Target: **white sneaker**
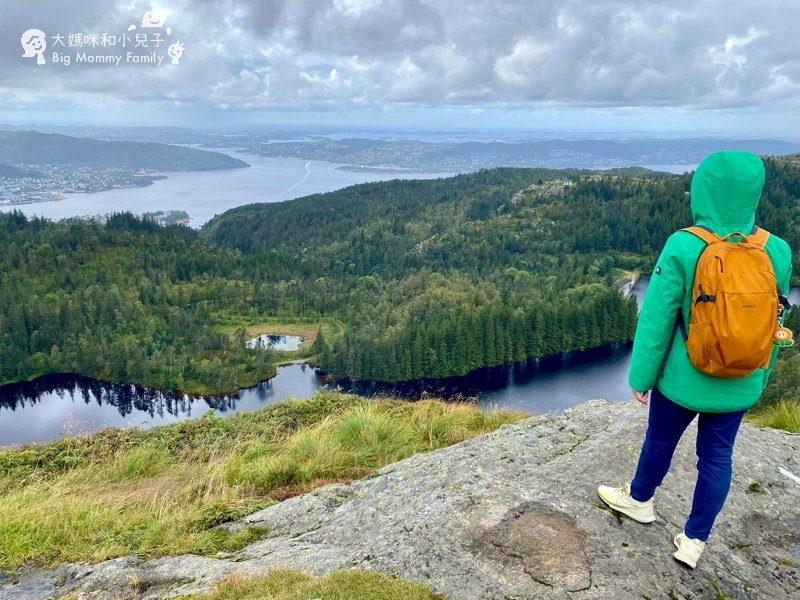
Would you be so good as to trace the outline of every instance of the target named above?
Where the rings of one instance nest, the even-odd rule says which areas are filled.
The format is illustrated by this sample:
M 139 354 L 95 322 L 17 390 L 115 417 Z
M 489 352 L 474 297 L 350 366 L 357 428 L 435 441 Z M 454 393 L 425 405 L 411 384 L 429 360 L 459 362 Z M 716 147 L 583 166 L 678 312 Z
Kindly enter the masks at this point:
M 646 501 L 638 501 L 632 498 L 630 494 L 630 483 L 620 488 L 615 488 L 602 485 L 598 487 L 598 494 L 603 501 L 613 510 L 624 514 L 641 523 L 650 523 L 655 521 L 655 517 L 652 498 Z
M 678 549 L 673 555 L 676 560 L 694 569 L 698 560 L 704 549 L 705 543 L 698 539 L 690 538 L 681 532 L 676 535 L 673 540 L 675 545 Z

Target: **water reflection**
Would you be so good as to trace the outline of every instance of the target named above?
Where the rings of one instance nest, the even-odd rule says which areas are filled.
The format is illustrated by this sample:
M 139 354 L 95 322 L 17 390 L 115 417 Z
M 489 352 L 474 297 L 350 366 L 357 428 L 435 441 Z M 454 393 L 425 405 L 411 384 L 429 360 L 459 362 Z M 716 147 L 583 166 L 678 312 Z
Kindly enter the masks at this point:
M 263 334 L 246 341 L 247 348 L 255 348 L 259 347 L 267 349 L 286 351 L 297 350 L 305 338 L 297 336 L 276 334 Z
M 191 411 L 192 398 L 169 392 L 161 392 L 129 384 L 117 383 L 107 383 L 84 377 L 71 375 L 47 375 L 34 381 L 4 386 L 0 398 L 0 407 L 15 411 L 41 403 L 53 394 L 62 400 L 67 399 L 73 403 L 81 401 L 86 404 L 109 405 L 115 407 L 122 418 L 136 411 L 147 413 L 152 417 Z
M 203 414 L 211 408 L 222 414 L 251 410 L 292 397 L 307 397 L 324 384 L 323 378 L 306 365 L 294 364 L 278 368 L 278 376 L 270 380 L 226 396 L 202 397 L 160 391 L 124 383 L 107 383 L 76 375 L 48 375 L 29 382 L 0 386 L 0 445 L 55 439 L 60 436 L 90 432 L 111 426 L 121 427 L 135 425 L 145 428 L 174 422 Z

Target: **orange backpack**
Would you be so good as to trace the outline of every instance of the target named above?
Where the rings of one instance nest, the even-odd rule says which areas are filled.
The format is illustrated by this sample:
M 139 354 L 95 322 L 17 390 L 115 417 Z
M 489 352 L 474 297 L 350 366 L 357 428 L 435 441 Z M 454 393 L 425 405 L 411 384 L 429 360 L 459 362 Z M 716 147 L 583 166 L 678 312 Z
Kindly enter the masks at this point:
M 700 237 L 707 244 L 697 260 L 692 288 L 692 301 L 686 345 L 690 360 L 695 367 L 708 375 L 730 378 L 746 376 L 756 369 L 768 367 L 774 345 L 773 340 L 782 307 L 772 263 L 764 248 L 770 233 L 758 227 L 749 235 L 734 233 L 722 237 L 702 227 L 695 226 L 682 229 Z M 739 241 L 728 241 L 733 236 L 739 237 Z

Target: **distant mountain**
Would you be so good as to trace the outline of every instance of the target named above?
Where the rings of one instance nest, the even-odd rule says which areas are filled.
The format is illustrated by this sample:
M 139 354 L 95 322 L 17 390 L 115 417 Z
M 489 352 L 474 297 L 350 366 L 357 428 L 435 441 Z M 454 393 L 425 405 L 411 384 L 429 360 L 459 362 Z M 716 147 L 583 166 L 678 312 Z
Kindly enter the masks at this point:
M 37 178 L 42 177 L 40 173 L 36 171 L 21 168 L 8 165 L 0 164 L 0 178 L 11 178 L 15 179 L 22 178 Z
M 798 152 L 800 148 L 797 143 L 770 139 L 718 139 L 714 138 L 605 140 L 597 139 L 573 140 L 436 142 L 410 140 L 391 141 L 354 138 L 263 143 L 239 141 L 239 147 L 267 156 L 292 157 L 310 160 L 321 160 L 360 166 L 386 166 L 423 171 L 465 172 L 500 166 L 514 167 L 579 168 L 606 169 L 629 166 L 685 165 L 688 171 L 709 153 L 724 149 L 739 149 L 763 155 L 779 156 Z M 231 139 L 217 142 L 231 145 Z
M 105 141 L 87 138 L 80 138 L 56 134 L 46 134 L 33 131 L 0 131 L 0 164 L 76 165 L 106 168 L 118 167 L 125 168 L 155 169 L 169 171 L 197 171 L 247 167 L 247 163 L 222 153 L 166 144 L 120 141 Z

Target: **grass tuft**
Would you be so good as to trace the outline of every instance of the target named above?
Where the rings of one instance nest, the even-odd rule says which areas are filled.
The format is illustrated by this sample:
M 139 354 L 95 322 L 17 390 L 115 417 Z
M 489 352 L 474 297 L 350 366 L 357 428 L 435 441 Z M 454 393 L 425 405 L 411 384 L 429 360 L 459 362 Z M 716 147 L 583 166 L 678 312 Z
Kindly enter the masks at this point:
M 333 481 L 347 481 L 367 475 L 385 465 L 411 455 L 462 441 L 524 417 L 523 413 L 500 410 L 483 411 L 473 405 L 426 400 L 415 403 L 367 398 L 321 390 L 309 399 L 289 401 L 224 419 L 212 415 L 150 430 L 118 429 L 0 452 L 0 569 L 7 570 L 26 565 L 50 566 L 66 561 L 99 561 L 132 553 L 145 557 L 189 552 L 208 555 L 239 549 L 265 533 L 252 528 L 232 534 L 217 526 L 271 504 Z
M 236 574 L 217 584 L 209 593 L 191 597 L 191 600 L 307 600 L 313 598 L 329 600 L 349 600 L 358 599 L 381 600 L 445 600 L 442 596 L 435 594 L 427 587 L 418 583 L 373 572 L 351 569 L 334 572 L 327 576 L 318 578 L 293 569 L 278 569 L 264 576 L 248 579 Z
M 770 427 L 787 431 L 793 433 L 800 433 L 800 400 L 788 400 L 782 399 L 774 403 L 763 406 L 757 406 L 748 416 L 748 420 L 762 427 Z

